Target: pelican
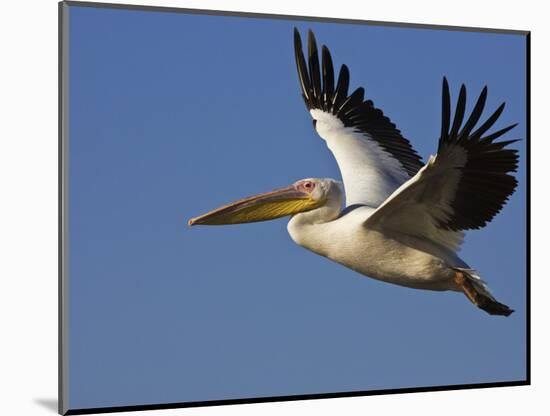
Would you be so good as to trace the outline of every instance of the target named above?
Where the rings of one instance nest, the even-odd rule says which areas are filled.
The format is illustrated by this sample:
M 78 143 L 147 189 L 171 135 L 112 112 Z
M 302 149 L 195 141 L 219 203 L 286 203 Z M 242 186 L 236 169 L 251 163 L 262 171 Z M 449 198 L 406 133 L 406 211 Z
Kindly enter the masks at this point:
M 349 71 L 346 65 L 341 66 L 336 84 L 331 55 L 327 46 L 322 46 L 320 63 L 316 40 L 312 31 L 308 31 L 308 58 L 306 63 L 299 31 L 294 29 L 295 58 L 302 96 L 313 121 L 313 126 L 335 157 L 343 182 L 325 178 L 302 179 L 289 186 L 234 202 L 189 220 L 189 225 L 215 225 L 249 223 L 290 216 L 287 228 L 292 240 L 301 246 L 370 278 L 415 289 L 462 292 L 473 304 L 492 315 L 509 316 L 514 310 L 495 299 L 479 274 L 457 255 L 466 230 L 483 228 L 499 212 L 516 188 L 517 180 L 510 174 L 518 169 L 518 151 L 505 147 L 518 140 L 494 141 L 517 125 L 513 125 L 488 133 L 503 111 L 504 103 L 474 130 L 481 117 L 487 97 L 487 87 L 483 88 L 471 113 L 464 123 L 467 88 L 461 86 L 451 123 L 451 99 L 447 79 L 443 76 L 442 97 L 442 122 L 437 154 L 429 157 L 425 164 L 406 138 L 372 101 L 364 98 L 364 88 L 357 88 L 349 95 Z

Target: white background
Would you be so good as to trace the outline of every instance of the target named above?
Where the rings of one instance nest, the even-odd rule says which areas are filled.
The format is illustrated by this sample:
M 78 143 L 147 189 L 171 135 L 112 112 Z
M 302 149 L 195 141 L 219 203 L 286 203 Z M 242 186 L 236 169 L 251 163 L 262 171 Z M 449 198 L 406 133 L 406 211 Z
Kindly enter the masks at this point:
M 0 415 L 53 415 L 57 396 L 57 4 L 56 0 L 13 0 L 1 4 L 0 121 L 0 279 L 0 322 L 1 326 L 0 357 Z M 134 1 L 139 4 L 164 5 L 195 8 L 407 22 L 515 29 L 532 31 L 532 219 L 533 223 L 532 272 L 532 386 L 522 387 L 307 401 L 129 413 L 153 415 L 226 415 L 287 414 L 291 415 L 318 414 L 405 414 L 440 415 L 486 414 L 493 415 L 547 414 L 550 400 L 549 342 L 550 272 L 545 269 L 548 224 L 546 198 L 550 192 L 546 156 L 550 150 L 546 124 L 548 120 L 549 38 L 548 14 L 542 1 L 406 1 L 307 1 L 271 0 L 262 2 L 230 0 L 174 1 Z M 449 360 L 464 358 L 449 356 Z

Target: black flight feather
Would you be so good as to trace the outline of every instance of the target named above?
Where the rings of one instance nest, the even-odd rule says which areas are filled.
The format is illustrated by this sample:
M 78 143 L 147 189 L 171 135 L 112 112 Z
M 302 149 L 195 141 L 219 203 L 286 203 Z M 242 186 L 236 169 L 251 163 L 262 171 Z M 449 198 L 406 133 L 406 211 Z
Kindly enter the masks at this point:
M 413 176 L 423 165 L 420 157 L 412 147 L 409 141 L 403 137 L 397 128 L 383 112 L 375 107 L 371 100 L 364 100 L 364 88 L 357 88 L 352 94 L 348 95 L 349 81 L 349 71 L 346 65 L 341 66 L 335 87 L 334 69 L 331 54 L 326 46 L 322 46 L 321 68 L 319 68 L 319 56 L 314 34 L 309 30 L 308 35 L 308 55 L 307 67 L 303 51 L 301 38 L 298 29 L 294 28 L 294 42 L 297 70 L 303 97 L 308 110 L 317 109 L 330 113 L 338 117 L 346 127 L 351 127 L 366 135 L 365 140 L 371 140 L 378 144 L 382 150 L 397 159 L 409 176 Z
M 470 133 L 479 120 L 485 105 L 487 94 L 487 87 L 483 89 L 471 114 L 459 134 L 458 132 L 463 121 L 466 96 L 466 90 L 463 84 L 460 91 L 453 124 L 450 133 L 448 130 L 450 122 L 450 93 L 447 81 L 444 77 L 443 83 L 442 106 L 443 110 L 442 123 L 442 130 L 436 162 L 444 163 L 455 154 L 457 147 L 461 148 L 466 160 L 462 167 L 457 167 L 460 171 L 460 177 L 453 200 L 449 202 L 453 212 L 449 218 L 439 223 L 442 228 L 456 231 L 482 228 L 498 213 L 517 187 L 517 180 L 510 174 L 516 171 L 518 166 L 518 150 L 504 148 L 518 140 L 511 140 L 496 142 L 494 140 L 511 130 L 516 124 L 504 128 L 487 136 L 483 136 L 493 125 L 498 119 L 504 108 L 504 103 L 474 132 Z

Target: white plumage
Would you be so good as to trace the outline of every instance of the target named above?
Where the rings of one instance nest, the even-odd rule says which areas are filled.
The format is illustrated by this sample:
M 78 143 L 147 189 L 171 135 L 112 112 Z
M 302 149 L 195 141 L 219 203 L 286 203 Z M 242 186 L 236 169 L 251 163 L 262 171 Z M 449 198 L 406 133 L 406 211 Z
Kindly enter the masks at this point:
M 473 302 L 490 313 L 508 315 L 512 310 L 495 300 L 479 277 L 456 253 L 463 241 L 464 230 L 483 226 L 497 213 L 516 187 L 517 182 L 509 173 L 517 169 L 517 151 L 503 148 L 514 141 L 499 142 L 493 141 L 515 126 L 510 126 L 488 136 L 483 136 L 503 111 L 503 105 L 472 134 L 473 129 L 479 120 L 486 100 L 487 88 L 483 90 L 468 120 L 463 124 L 467 90 L 462 86 L 452 126 L 450 122 L 450 96 L 447 81 L 443 81 L 442 126 L 438 155 L 430 157 L 423 167 L 416 153 L 395 127 L 370 100 L 364 101 L 362 87 L 348 95 L 349 71 L 345 65 L 341 67 L 338 83 L 334 86 L 333 63 L 327 47 L 322 47 L 322 64 L 320 69 L 316 41 L 310 30 L 308 40 L 308 63 L 304 59 L 299 33 L 295 31 L 296 62 L 304 100 L 313 118 L 316 131 L 325 141 L 337 161 L 344 183 L 346 198 L 345 214 L 326 221 L 309 222 L 305 219 L 313 213 L 297 214 L 289 223 L 289 233 L 298 244 L 372 278 L 417 289 L 463 291 Z
M 238 201 L 191 220 L 190 224 L 221 224 L 259 221 L 289 215 L 288 232 L 297 244 L 371 278 L 416 289 L 460 291 L 464 293 L 475 305 L 491 314 L 507 316 L 513 312 L 509 307 L 496 301 L 483 281 L 457 254 L 463 239 L 465 230 L 483 227 L 498 213 L 518 185 L 511 173 L 517 169 L 517 150 L 505 148 L 516 140 L 494 141 L 516 125 L 509 126 L 493 133 L 487 134 L 504 109 L 504 103 L 475 130 L 485 105 L 487 88 L 483 89 L 469 117 L 464 121 L 466 102 L 466 88 L 462 84 L 451 125 L 451 101 L 447 80 L 443 79 L 442 102 L 442 125 L 437 154 L 423 164 L 420 157 L 392 122 L 369 100 L 364 100 L 364 89 L 359 87 L 349 95 L 349 70 L 342 64 L 336 82 L 331 56 L 326 45 L 322 47 L 321 65 L 313 32 L 308 34 L 308 58 L 306 63 L 299 33 L 295 30 L 294 42 L 296 62 L 303 99 L 314 121 L 314 128 L 333 154 L 340 169 L 343 183 L 332 179 L 304 179 L 286 188 Z
M 404 182 L 410 178 L 399 162 L 381 149 L 375 142 L 366 140 L 367 135 L 356 131 L 353 127 L 345 127 L 342 121 L 332 114 L 314 108 L 310 112 L 316 123 L 316 131 L 324 140 L 336 159 L 345 185 L 346 205 L 363 204 L 373 207 L 380 205 L 387 198 Z

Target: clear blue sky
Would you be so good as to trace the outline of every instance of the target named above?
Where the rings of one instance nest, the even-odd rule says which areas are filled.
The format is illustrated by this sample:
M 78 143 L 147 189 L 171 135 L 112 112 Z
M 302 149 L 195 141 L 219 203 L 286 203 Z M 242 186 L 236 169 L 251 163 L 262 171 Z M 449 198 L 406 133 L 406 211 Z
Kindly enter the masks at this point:
M 509 318 L 493 317 L 474 307 L 462 294 L 413 290 L 374 281 L 294 245 L 286 232 L 286 219 L 240 226 L 187 228 L 187 219 L 237 198 L 283 186 L 304 177 L 339 177 L 337 166 L 323 141 L 316 136 L 300 95 L 293 54 L 292 28 L 313 29 L 319 42 L 330 46 L 336 66 L 345 63 L 350 67 L 352 87 L 365 86 L 367 94 L 398 126 L 424 158 L 436 151 L 440 122 L 441 80 L 446 74 L 455 98 L 462 81 L 468 86 L 470 109 L 483 85 L 489 84 L 489 110 L 506 100 L 507 107 L 496 128 L 520 122 L 507 138 L 525 138 L 525 38 L 519 35 L 489 34 L 322 23 L 70 7 L 70 408 L 128 405 L 519 380 L 525 378 L 525 243 L 525 140 L 515 145 L 520 151 L 519 187 L 501 214 L 484 230 L 468 233 L 461 256 L 487 280 L 497 298 L 517 311 Z

